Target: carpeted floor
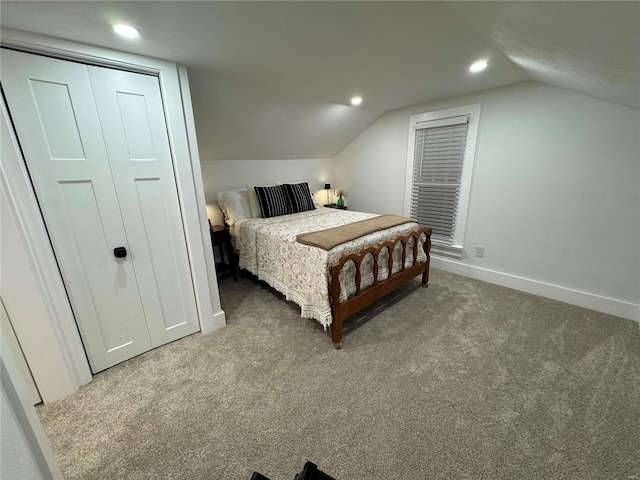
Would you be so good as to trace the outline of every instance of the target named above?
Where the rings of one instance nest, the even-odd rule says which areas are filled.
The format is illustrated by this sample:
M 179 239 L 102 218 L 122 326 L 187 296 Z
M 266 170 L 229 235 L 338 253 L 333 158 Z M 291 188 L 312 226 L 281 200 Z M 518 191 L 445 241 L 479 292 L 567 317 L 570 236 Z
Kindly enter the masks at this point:
M 518 479 L 640 479 L 640 335 L 637 323 L 432 269 L 430 287 L 423 290 L 415 280 L 347 325 L 343 350 L 337 351 L 317 321 L 300 319 L 298 309 L 266 286 L 247 278 L 220 281 L 221 300 L 229 325 L 210 335 L 196 334 L 132 359 L 95 376 L 94 381 L 69 398 L 37 409 L 66 479 L 193 479 L 248 480 L 255 469 L 273 480 L 291 480 L 308 459 L 338 480 L 459 478 Z

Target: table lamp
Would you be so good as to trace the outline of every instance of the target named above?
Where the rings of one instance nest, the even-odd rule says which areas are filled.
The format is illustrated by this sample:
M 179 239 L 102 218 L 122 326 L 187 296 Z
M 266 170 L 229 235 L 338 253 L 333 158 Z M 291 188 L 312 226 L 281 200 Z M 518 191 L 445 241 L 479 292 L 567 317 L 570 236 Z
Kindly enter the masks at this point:
M 330 183 L 325 183 L 324 188 L 326 190 L 327 202 L 325 203 L 329 204 L 331 203 L 329 200 L 329 192 L 331 188 L 331 187 Z

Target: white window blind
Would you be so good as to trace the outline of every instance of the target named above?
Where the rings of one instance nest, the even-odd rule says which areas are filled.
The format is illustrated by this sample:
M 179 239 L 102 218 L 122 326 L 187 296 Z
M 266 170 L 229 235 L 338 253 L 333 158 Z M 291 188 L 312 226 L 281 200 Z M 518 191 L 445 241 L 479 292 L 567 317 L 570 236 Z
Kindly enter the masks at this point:
M 462 174 L 468 130 L 469 117 L 466 115 L 416 123 L 411 196 L 410 201 L 411 216 L 417 219 L 420 224 L 431 227 L 433 241 L 452 246 L 455 232 L 457 212 L 460 195 Z

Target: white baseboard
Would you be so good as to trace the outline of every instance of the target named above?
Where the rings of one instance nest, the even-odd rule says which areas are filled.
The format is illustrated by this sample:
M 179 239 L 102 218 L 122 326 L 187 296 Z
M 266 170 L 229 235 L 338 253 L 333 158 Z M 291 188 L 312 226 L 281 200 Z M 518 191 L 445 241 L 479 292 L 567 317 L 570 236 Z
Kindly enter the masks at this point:
M 220 309 L 220 311 L 216 313 L 209 319 L 201 324 L 201 330 L 203 334 L 210 333 L 223 327 L 226 325 L 226 316 L 224 311 Z
M 431 255 L 431 266 L 435 268 L 480 280 L 552 299 L 632 320 L 640 323 L 640 305 L 624 301 L 550 284 L 466 264 L 452 260 Z

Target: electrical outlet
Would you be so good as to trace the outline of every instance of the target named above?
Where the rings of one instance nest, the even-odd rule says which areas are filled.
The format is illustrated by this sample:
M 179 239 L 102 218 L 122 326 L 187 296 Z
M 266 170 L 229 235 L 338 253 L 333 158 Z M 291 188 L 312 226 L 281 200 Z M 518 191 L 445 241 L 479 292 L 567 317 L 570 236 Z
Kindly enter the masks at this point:
M 476 246 L 475 249 L 475 256 L 478 257 L 483 257 L 485 248 L 484 246 Z

